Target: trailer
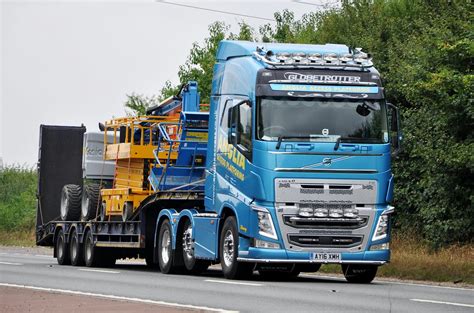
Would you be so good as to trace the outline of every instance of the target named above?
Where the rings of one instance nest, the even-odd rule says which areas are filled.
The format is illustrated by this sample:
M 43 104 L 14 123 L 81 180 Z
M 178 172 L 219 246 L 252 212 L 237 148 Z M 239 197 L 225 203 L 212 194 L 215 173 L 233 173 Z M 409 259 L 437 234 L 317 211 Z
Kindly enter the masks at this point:
M 390 216 L 395 211 L 391 205 L 394 180 L 391 168 L 391 157 L 399 151 L 401 138 L 398 109 L 386 101 L 381 79 L 368 54 L 344 45 L 307 45 L 224 41 L 220 43 L 215 63 L 210 107 L 200 104 L 197 82 L 191 81 L 183 86 L 177 95 L 148 110 L 147 115 L 114 119 L 101 124 L 99 134 L 86 132 L 85 127 L 40 126 L 39 176 L 37 222 L 37 245 L 54 246 L 54 255 L 60 265 L 112 266 L 119 258 L 145 258 L 147 265 L 167 274 L 177 272 L 201 273 L 211 265 L 220 263 L 225 277 L 231 279 L 249 278 L 256 270 L 263 276 L 295 277 L 301 272 L 316 272 L 322 264 L 340 264 L 348 282 L 370 283 L 376 275 L 377 268 L 390 260 Z

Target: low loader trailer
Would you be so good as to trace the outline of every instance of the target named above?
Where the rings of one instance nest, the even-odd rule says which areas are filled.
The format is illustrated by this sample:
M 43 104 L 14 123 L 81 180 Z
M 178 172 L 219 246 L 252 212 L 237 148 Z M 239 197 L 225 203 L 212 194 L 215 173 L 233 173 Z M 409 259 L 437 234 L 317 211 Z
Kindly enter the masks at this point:
M 224 40 L 220 43 L 214 68 L 210 106 L 200 104 L 197 82 L 189 81 L 176 95 L 149 109 L 145 116 L 118 118 L 100 124 L 100 132 L 86 132 L 85 127 L 53 126 L 41 125 L 40 132 L 38 204 L 36 233 L 38 245 L 54 246 L 54 255 L 60 265 L 113 266 L 119 258 L 145 258 L 147 265 L 167 273 L 181 272 L 198 273 L 205 271 L 210 265 L 220 263 L 225 277 L 231 279 L 248 278 L 257 270 L 261 276 L 296 276 L 301 272 L 316 272 L 322 264 L 340 264 L 348 282 L 369 283 L 374 279 L 378 267 L 390 261 L 390 219 L 394 210 L 392 206 L 394 179 L 391 168 L 391 158 L 399 151 L 401 138 L 398 109 L 386 101 L 380 75 L 372 63 L 370 56 L 360 50 L 337 44 L 315 45 L 260 43 Z

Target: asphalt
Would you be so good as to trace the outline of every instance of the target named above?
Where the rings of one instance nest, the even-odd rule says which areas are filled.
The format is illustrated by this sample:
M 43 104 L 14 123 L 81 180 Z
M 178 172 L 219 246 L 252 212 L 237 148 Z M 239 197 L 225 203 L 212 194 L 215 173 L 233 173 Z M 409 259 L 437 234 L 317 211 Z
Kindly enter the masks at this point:
M 4 248 L 0 249 L 0 286 L 20 288 L 77 295 L 114 300 L 154 304 L 180 308 L 210 311 L 271 312 L 418 312 L 474 312 L 474 289 L 375 280 L 371 285 L 349 284 L 343 278 L 309 275 L 303 275 L 291 281 L 264 281 L 256 273 L 253 279 L 248 281 L 232 281 L 224 279 L 219 268 L 212 268 L 200 276 L 177 275 L 167 275 L 145 268 L 143 261 L 121 261 L 113 268 L 93 268 L 66 266 L 59 266 L 51 255 L 46 255 L 35 250 Z

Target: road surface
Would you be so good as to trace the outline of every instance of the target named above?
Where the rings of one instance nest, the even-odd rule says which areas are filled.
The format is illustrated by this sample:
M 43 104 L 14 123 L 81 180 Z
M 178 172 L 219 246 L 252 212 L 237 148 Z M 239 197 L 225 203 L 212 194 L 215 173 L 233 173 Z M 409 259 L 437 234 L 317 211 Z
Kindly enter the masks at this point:
M 166 275 L 147 269 L 141 261 L 120 261 L 114 268 L 93 268 L 66 266 L 59 266 L 53 257 L 32 249 L 4 248 L 0 249 L 0 287 L 24 289 L 105 299 L 126 302 L 142 303 L 178 309 L 217 312 L 229 311 L 250 312 L 422 312 L 474 312 L 474 289 L 395 282 L 375 280 L 371 285 L 349 284 L 342 278 L 311 275 L 303 275 L 291 281 L 264 281 L 256 273 L 251 281 L 232 281 L 224 279 L 220 270 L 212 268 L 201 276 L 173 275 Z M 6 295 L 0 294 L 0 299 Z

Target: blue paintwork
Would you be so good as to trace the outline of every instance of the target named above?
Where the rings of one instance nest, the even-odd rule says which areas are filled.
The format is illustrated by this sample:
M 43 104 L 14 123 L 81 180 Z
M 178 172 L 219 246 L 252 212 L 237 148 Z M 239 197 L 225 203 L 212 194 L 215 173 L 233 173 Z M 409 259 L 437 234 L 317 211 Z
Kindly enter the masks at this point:
M 258 141 L 252 134 L 253 153 L 252 160 L 246 159 L 227 143 L 227 133 L 220 125 L 224 109 L 243 100 L 249 100 L 252 104 L 253 125 L 255 125 L 256 81 L 259 71 L 269 67 L 252 56 L 258 45 L 274 52 L 335 53 L 348 53 L 348 47 L 343 45 L 309 45 L 242 42 L 238 41 L 222 41 L 219 46 L 214 72 L 212 88 L 206 161 L 205 194 L 205 211 L 222 215 L 223 210 L 231 210 L 236 217 L 240 235 L 239 256 L 247 258 L 264 259 L 308 260 L 309 252 L 292 252 L 281 249 L 260 249 L 251 247 L 251 237 L 279 243 L 280 247 L 284 247 L 274 204 L 275 195 L 274 182 L 276 178 L 351 179 L 376 180 L 379 184 L 375 203 L 376 211 L 376 219 L 371 231 L 370 238 L 375 230 L 377 220 L 383 210 L 387 209 L 388 203 L 393 197 L 393 178 L 391 167 L 390 144 L 352 144 L 341 143 L 337 152 L 344 155 L 334 155 L 334 143 L 316 142 L 300 142 L 284 141 L 278 150 L 275 142 Z M 218 260 L 219 218 L 197 217 L 195 211 L 187 210 L 176 218 L 178 225 L 180 219 L 185 216 L 191 219 L 194 227 L 193 235 L 196 242 L 195 253 L 198 258 Z M 390 236 L 373 244 L 370 239 L 365 251 L 342 254 L 342 260 L 365 261 L 388 261 L 390 257 L 390 250 L 369 251 L 371 245 L 390 241 Z M 259 235 L 257 213 L 250 208 L 251 204 L 267 208 L 271 214 L 278 238 L 277 240 Z M 321 161 L 329 156 L 333 159 L 342 158 L 331 165 L 331 169 L 346 170 L 338 173 L 277 171 L 277 169 L 297 169 L 303 167 L 310 167 L 314 169 L 325 169 Z M 363 93 L 378 93 L 380 87 L 359 87 Z M 344 92 L 341 86 L 324 86 L 326 92 Z M 356 173 L 353 169 L 369 171 L 365 173 Z M 272 88 L 285 88 L 284 85 L 272 85 Z M 303 88 L 316 89 L 323 87 L 311 86 Z M 371 68 L 370 73 L 377 73 L 376 69 Z M 354 86 L 350 93 L 357 92 Z

